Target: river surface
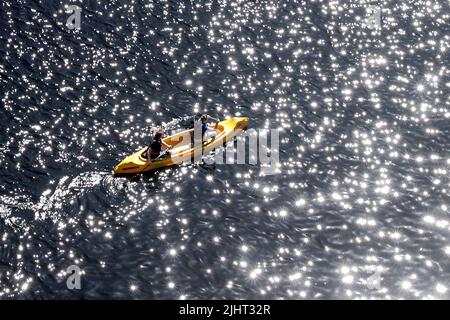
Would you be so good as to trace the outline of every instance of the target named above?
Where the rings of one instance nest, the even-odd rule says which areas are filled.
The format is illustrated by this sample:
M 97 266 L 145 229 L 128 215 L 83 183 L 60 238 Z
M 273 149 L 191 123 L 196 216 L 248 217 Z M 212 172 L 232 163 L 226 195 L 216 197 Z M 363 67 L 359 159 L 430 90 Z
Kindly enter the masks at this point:
M 0 298 L 6 299 L 126 299 L 349 299 L 450 299 L 450 119 L 449 78 L 450 10 L 448 1 L 220 1 L 43 1 L 3 0 L 0 6 Z M 188 164 L 132 178 L 113 177 L 111 168 L 127 155 L 148 143 L 153 127 L 162 126 L 168 131 L 187 128 L 188 118 L 202 111 L 216 117 L 249 116 L 249 128 L 279 130 L 279 171 L 263 176 L 260 164 Z M 80 289 L 67 287 L 70 265 L 81 268 Z M 65 11 L 64 5 L 78 5 L 80 16 L 79 29 L 65 23 L 76 12 Z

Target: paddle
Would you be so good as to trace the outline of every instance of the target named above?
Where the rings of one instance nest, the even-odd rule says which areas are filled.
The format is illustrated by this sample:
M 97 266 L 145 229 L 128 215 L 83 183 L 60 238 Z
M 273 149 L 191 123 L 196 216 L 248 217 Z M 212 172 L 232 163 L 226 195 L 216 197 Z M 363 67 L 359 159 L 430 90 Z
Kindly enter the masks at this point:
M 164 149 L 164 153 L 162 153 L 157 157 L 154 159 L 150 161 L 147 159 L 148 163 L 149 162 L 144 168 L 142 171 L 143 172 L 155 161 L 162 157 L 165 153 L 167 151 L 173 148 L 172 144 L 170 147 L 165 150 Z M 148 152 L 148 151 L 149 150 L 145 151 Z

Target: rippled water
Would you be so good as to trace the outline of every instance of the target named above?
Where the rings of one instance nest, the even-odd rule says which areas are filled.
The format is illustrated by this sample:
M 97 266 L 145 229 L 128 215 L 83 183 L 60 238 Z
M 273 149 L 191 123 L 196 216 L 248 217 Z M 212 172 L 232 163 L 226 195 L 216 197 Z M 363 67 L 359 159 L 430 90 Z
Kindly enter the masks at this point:
M 447 1 L 380 1 L 374 4 L 381 9 L 381 30 L 366 27 L 368 1 L 262 1 L 33 1 L 5 0 L 0 5 L 0 121 L 0 297 L 5 298 L 271 298 L 450 298 L 450 224 L 449 209 L 450 131 L 449 67 L 450 9 Z M 189 116 L 203 111 L 222 118 L 235 115 L 250 116 L 252 128 L 280 129 L 281 174 L 260 177 L 259 165 L 187 165 L 133 178 L 113 178 L 112 166 L 146 142 L 153 126 L 160 125 L 177 130 Z M 82 269 L 81 291 L 66 289 L 67 267 L 76 264 Z M 81 7 L 80 31 L 67 29 L 66 22 L 70 14 L 63 9 L 70 3 Z M 371 285 L 370 278 L 378 275 L 378 283 Z

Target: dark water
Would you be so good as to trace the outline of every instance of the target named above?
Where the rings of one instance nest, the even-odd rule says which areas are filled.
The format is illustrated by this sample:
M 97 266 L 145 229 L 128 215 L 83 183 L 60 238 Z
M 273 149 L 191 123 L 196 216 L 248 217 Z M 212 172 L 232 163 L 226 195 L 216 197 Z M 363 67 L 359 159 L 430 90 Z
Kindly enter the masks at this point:
M 449 7 L 446 1 L 395 1 L 371 2 L 381 8 L 381 29 L 371 29 L 363 25 L 369 1 L 84 1 L 5 1 L 0 3 L 0 240 L 0 298 L 148 298 L 152 299 L 207 298 L 317 299 L 322 298 L 449 298 L 450 274 L 450 193 Z M 280 128 L 280 174 L 261 177 L 259 165 L 188 165 L 130 179 L 112 177 L 111 169 L 119 160 L 147 142 L 153 125 L 176 129 L 191 115 L 204 111 L 221 118 L 238 115 L 251 117 L 251 128 Z M 81 9 L 80 31 L 66 28 L 66 4 L 77 4 Z M 81 290 L 66 289 L 66 270 L 72 264 L 82 268 Z M 367 286 L 367 278 L 378 273 L 379 286 Z

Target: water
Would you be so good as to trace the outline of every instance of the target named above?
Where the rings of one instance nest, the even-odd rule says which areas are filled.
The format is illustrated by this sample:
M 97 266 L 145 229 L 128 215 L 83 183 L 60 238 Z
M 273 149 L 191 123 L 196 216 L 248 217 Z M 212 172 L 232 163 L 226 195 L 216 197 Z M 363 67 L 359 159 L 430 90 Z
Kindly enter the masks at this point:
M 450 298 L 449 139 L 449 3 L 429 1 L 380 1 L 372 4 L 381 9 L 380 29 L 364 26 L 369 1 L 188 1 L 5 1 L 0 4 L 0 123 L 0 297 L 5 298 L 112 298 L 189 299 L 252 298 L 269 299 Z M 251 117 L 251 129 L 280 129 L 281 174 L 260 177 L 259 165 L 187 165 L 129 179 L 112 177 L 111 170 L 122 158 L 146 143 L 153 127 L 160 125 L 176 130 L 197 111 L 223 118 L 236 115 Z M 82 269 L 81 290 L 68 290 L 66 269 L 73 264 Z M 80 31 L 67 29 L 66 22 L 71 13 L 63 10 L 68 3 L 81 7 Z

